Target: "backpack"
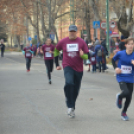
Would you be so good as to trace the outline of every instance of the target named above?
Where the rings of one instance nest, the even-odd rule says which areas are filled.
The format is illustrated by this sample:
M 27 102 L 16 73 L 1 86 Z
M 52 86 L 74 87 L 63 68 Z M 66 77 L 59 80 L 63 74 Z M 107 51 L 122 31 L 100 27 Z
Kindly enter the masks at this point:
M 102 47 L 98 50 L 97 55 L 98 57 L 102 57 Z

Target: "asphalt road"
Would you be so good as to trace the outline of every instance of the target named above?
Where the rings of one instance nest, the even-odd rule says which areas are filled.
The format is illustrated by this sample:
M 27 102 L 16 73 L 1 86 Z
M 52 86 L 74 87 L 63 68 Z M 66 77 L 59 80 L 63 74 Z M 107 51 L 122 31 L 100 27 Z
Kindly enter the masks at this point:
M 25 60 L 23 56 L 6 54 L 4 58 L 0 58 L 0 134 L 121 134 L 127 134 L 125 133 L 134 134 L 134 106 L 133 99 L 129 109 L 128 110 L 128 114 L 130 121 L 126 122 L 121 120 L 120 116 L 121 110 L 118 109 L 115 104 L 115 97 L 116 93 L 120 92 L 118 84 L 115 77 L 111 74 L 105 73 L 97 73 L 95 74 L 84 72 L 81 89 L 79 97 L 77 101 L 76 110 L 76 115 L 75 119 L 69 119 L 67 115 L 67 109 L 65 103 L 65 99 L 63 90 L 64 84 L 64 78 L 63 71 L 56 71 L 55 68 L 52 77 L 52 85 L 49 85 L 47 78 L 44 62 L 42 59 L 37 58 L 33 58 L 32 65 L 30 73 L 26 73 Z

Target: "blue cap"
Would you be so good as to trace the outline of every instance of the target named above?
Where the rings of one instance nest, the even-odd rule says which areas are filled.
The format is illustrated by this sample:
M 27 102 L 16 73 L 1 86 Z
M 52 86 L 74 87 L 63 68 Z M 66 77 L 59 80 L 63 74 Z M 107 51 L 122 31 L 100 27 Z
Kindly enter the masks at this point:
M 123 35 L 121 35 L 121 40 L 122 40 L 129 38 Z
M 75 25 L 70 25 L 69 28 L 69 33 L 71 31 L 75 31 L 76 33 L 77 29 L 77 26 Z

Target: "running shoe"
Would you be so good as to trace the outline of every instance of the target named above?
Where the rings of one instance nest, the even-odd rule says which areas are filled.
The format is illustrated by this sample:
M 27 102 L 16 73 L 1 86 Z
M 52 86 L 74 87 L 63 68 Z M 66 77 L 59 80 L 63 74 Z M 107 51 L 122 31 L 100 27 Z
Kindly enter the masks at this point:
M 87 72 L 90 72 L 90 69 L 88 69 Z
M 75 115 L 75 110 L 76 109 L 72 108 L 72 116 L 74 119 Z
M 116 96 L 116 104 L 119 109 L 123 108 L 122 107 L 122 100 L 120 99 L 119 98 L 120 93 L 119 92 Z
M 68 114 L 69 118 L 74 118 L 75 117 L 75 113 L 73 108 L 68 108 Z
M 49 80 L 49 84 L 52 84 L 51 80 Z
M 126 113 L 123 112 L 121 115 L 122 120 L 127 121 L 129 120 L 129 118 Z

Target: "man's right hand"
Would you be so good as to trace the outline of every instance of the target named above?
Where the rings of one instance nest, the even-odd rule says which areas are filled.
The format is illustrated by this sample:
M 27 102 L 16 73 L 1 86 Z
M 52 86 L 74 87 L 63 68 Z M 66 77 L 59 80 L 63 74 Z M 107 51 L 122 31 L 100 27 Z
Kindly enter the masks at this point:
M 115 70 L 116 74 L 121 74 L 121 72 L 122 72 L 120 68 L 116 68 Z
M 56 68 L 57 70 L 61 70 L 62 69 L 61 66 L 57 66 Z

